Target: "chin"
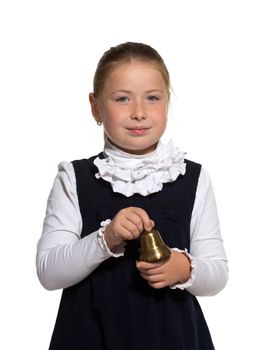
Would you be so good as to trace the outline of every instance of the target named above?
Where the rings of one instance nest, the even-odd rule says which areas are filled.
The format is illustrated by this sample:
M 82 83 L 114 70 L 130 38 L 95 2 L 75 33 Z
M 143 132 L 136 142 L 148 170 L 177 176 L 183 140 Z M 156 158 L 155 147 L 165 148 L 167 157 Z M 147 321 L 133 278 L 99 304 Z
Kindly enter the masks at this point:
M 119 143 L 114 141 L 108 137 L 107 137 L 109 142 L 116 147 L 127 153 L 136 154 L 145 154 L 150 153 L 154 151 L 158 143 L 158 139 L 157 141 L 150 142 L 146 144 L 145 145 L 142 141 L 140 144 L 140 139 L 134 139 L 133 138 L 134 142 L 127 143 L 123 143 L 119 142 Z
M 157 143 L 156 141 L 156 143 L 149 145 L 140 147 L 138 146 L 130 147 L 132 146 L 126 147 L 121 148 L 124 150 L 125 150 L 125 152 L 133 154 L 139 154 L 137 155 L 147 154 L 152 152 L 156 149 Z

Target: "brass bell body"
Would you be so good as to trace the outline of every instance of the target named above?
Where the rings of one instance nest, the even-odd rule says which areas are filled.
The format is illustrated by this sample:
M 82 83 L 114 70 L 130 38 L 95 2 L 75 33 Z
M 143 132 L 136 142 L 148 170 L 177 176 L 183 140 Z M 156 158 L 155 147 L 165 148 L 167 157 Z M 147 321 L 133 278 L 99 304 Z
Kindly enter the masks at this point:
M 149 231 L 145 231 L 141 234 L 140 238 L 141 248 L 141 253 L 139 257 L 139 260 L 147 262 L 155 262 L 160 260 L 169 258 L 169 257 L 171 253 L 170 249 L 166 246 L 161 237 L 159 232 L 158 231 L 153 229 L 154 230 Z

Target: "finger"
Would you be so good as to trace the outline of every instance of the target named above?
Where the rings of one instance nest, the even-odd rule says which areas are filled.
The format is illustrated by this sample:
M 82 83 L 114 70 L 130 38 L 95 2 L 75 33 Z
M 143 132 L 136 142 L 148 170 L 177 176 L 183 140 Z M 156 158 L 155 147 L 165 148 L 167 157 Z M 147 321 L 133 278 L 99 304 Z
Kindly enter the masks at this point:
M 155 225 L 155 224 L 154 220 L 150 220 L 151 222 L 152 227 L 151 230 Z
M 145 274 L 145 275 L 152 276 L 163 274 L 164 274 L 164 269 L 161 267 L 152 269 L 144 270 L 145 269 L 138 270 L 141 272 Z
M 149 282 L 148 283 L 151 287 L 155 289 L 159 289 L 163 288 L 167 286 L 165 282 L 157 282 L 153 283 Z
M 164 263 L 165 262 L 160 262 L 150 263 L 142 261 L 137 261 L 136 263 L 136 267 L 140 270 L 148 270 L 155 269 L 161 267 Z
M 114 235 L 120 237 L 125 240 L 128 239 L 128 240 L 133 239 L 139 237 L 140 233 L 138 230 L 138 228 L 129 221 L 127 220 L 121 220 L 121 222 L 118 222 L 114 224 L 113 229 Z
M 144 230 L 143 223 L 140 216 L 135 213 L 132 212 L 127 218 L 131 223 L 132 221 L 132 224 L 136 225 L 137 228 L 140 233 Z
M 142 273 L 140 275 L 146 280 L 149 282 L 154 283 L 160 282 L 164 282 L 164 276 L 163 274 L 155 275 L 150 275 L 150 276 L 146 274 Z
M 122 225 L 121 229 L 120 229 L 117 231 L 119 236 L 124 240 L 130 240 L 134 239 L 134 235 L 130 230 L 123 226 Z
M 130 234 L 131 234 L 133 239 L 134 239 L 139 237 L 141 232 L 140 231 L 138 227 L 131 222 L 130 221 L 126 221 L 128 222 L 123 223 L 123 227 L 127 230 L 128 230 Z
M 126 217 L 122 217 L 120 222 L 117 223 L 117 225 L 115 225 L 115 230 L 119 235 L 123 235 L 121 233 L 123 232 L 128 233 L 125 231 L 128 231 L 129 232 L 128 237 L 130 237 L 130 239 L 138 238 L 139 237 L 141 232 L 137 226 L 127 218 Z M 132 237 L 129 236 L 131 235 Z
M 132 207 L 132 211 L 138 215 L 141 219 L 143 224 L 144 230 L 150 231 L 153 227 L 154 222 L 149 217 L 146 211 L 141 208 L 136 207 Z

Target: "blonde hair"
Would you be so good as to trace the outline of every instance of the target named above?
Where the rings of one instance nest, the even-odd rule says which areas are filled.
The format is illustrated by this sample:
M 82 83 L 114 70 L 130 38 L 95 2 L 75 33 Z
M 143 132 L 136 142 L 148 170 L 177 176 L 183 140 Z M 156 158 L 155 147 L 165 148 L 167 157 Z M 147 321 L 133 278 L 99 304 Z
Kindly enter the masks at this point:
M 109 50 L 105 52 L 99 61 L 95 73 L 93 83 L 93 92 L 95 97 L 99 97 L 104 85 L 106 79 L 112 69 L 118 64 L 130 62 L 134 59 L 149 63 L 155 64 L 157 68 L 160 72 L 165 82 L 166 86 L 168 90 L 168 95 L 170 95 L 170 78 L 168 70 L 162 58 L 156 50 L 150 46 L 146 44 L 134 42 L 127 42 L 110 48 Z

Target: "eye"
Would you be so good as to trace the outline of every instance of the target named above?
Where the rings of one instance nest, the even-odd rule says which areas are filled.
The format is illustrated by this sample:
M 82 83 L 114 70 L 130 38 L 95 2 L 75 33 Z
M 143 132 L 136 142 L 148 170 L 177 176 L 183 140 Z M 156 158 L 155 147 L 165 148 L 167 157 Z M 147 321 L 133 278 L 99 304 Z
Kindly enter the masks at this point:
M 152 102 L 160 100 L 160 98 L 159 97 L 155 95 L 150 95 L 152 96 L 148 96 L 147 99 L 148 101 Z
M 121 96 L 119 97 L 118 97 L 114 100 L 117 102 L 119 102 L 124 103 L 129 101 L 129 100 L 127 96 Z

